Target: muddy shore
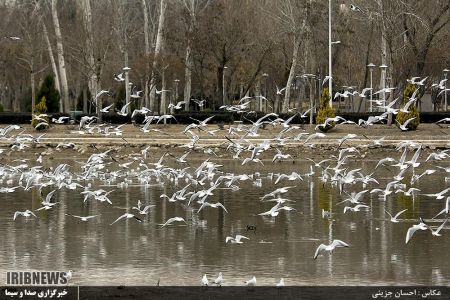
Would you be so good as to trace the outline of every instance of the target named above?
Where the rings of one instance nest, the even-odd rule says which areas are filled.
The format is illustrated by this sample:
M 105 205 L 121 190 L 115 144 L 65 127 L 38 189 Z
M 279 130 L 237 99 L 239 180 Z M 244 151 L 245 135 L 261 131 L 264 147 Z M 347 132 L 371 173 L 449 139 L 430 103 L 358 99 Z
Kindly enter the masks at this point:
M 149 157 L 157 157 L 166 152 L 177 154 L 191 151 L 190 157 L 201 159 L 206 157 L 205 151 L 210 148 L 217 157 L 222 159 L 231 158 L 231 153 L 226 149 L 230 143 L 228 138 L 245 146 L 262 143 L 266 139 L 274 139 L 284 128 L 280 126 L 260 129 L 257 137 L 246 137 L 244 142 L 239 137 L 244 135 L 245 131 L 229 134 L 229 126 L 237 128 L 238 124 L 226 125 L 221 129 L 216 125 L 209 125 L 207 131 L 194 131 L 200 138 L 195 148 L 190 150 L 184 146 L 190 142 L 189 136 L 182 133 L 185 125 L 156 125 L 151 128 L 158 130 L 147 133 L 141 132 L 138 126 L 128 124 L 121 127 L 123 131 L 121 136 L 100 134 L 79 134 L 77 125 L 54 125 L 47 130 L 39 132 L 35 130 L 29 125 L 24 125 L 22 129 L 11 132 L 7 137 L 13 137 L 22 131 L 36 138 L 40 136 L 39 143 L 28 143 L 28 147 L 20 151 L 12 148 L 13 140 L 6 138 L 0 139 L 0 150 L 3 158 L 15 159 L 25 156 L 45 155 L 58 158 L 73 158 L 86 156 L 101 150 L 111 149 L 119 155 L 124 156 L 139 152 L 149 146 Z M 340 125 L 328 132 L 324 138 L 313 139 L 305 143 L 306 136 L 316 132 L 312 126 L 308 125 L 301 126 L 283 135 L 283 137 L 291 137 L 280 145 L 276 140 L 271 143 L 271 149 L 263 154 L 263 159 L 269 159 L 278 148 L 292 155 L 294 159 L 300 159 L 305 152 L 322 158 L 336 153 L 342 138 L 348 134 L 356 134 L 358 137 L 347 140 L 341 147 L 354 146 L 362 150 L 362 158 L 367 156 L 374 157 L 381 155 L 384 150 L 392 151 L 401 141 L 411 140 L 421 144 L 425 151 L 430 152 L 436 149 L 445 149 L 450 148 L 450 128 L 438 126 L 434 124 L 421 124 L 416 131 L 403 132 L 394 125 L 374 125 L 366 128 L 358 127 L 354 125 Z M 57 145 L 62 144 L 73 143 L 75 147 L 66 149 Z M 380 145 L 375 145 L 373 141 L 385 137 Z M 297 141 L 293 139 L 301 133 L 306 133 L 303 137 Z

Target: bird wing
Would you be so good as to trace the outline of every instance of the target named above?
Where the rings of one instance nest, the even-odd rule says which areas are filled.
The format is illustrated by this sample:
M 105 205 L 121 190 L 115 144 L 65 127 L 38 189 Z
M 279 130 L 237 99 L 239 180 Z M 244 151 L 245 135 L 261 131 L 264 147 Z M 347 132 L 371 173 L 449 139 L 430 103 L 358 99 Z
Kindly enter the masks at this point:
M 152 207 L 156 205 L 149 205 L 145 206 L 142 210 L 141 213 L 145 213 Z
M 348 206 L 345 206 L 344 208 L 344 212 L 343 210 L 344 214 L 348 211 L 346 210 L 353 210 L 353 208 Z
M 18 211 L 17 210 L 14 214 L 13 220 L 14 220 L 18 217 L 17 216 L 22 214 L 22 213 Z
M 417 117 L 412 117 L 414 118 L 411 118 L 405 121 L 406 122 L 402 125 L 405 127 L 413 120 Z
M 331 245 L 333 247 L 348 247 L 350 246 L 346 243 L 340 240 L 333 240 L 333 241 Z
M 235 240 L 237 241 L 241 241 L 239 240 L 244 239 L 251 240 L 249 238 L 242 235 L 236 235 Z
M 396 219 L 403 213 L 409 209 L 405 209 L 399 212 L 395 215 L 394 219 Z
M 393 217 L 389 212 L 385 210 L 385 211 L 389 216 L 392 220 Z
M 45 202 L 46 203 L 50 203 L 50 201 L 52 197 L 56 190 L 52 190 L 54 191 L 49 192 L 46 197 Z
M 216 203 L 216 206 L 223 208 L 223 210 L 227 213 L 228 213 L 227 209 L 225 207 L 222 203 Z
M 407 232 L 406 237 L 405 243 L 407 244 L 412 237 L 415 232 L 419 229 L 417 225 L 413 225 L 413 226 L 409 228 Z
M 127 213 L 124 214 L 118 218 L 112 223 L 109 225 L 112 225 L 122 219 L 126 217 L 127 217 Z
M 324 244 L 320 244 L 316 250 L 314 255 L 314 259 L 316 259 L 322 252 L 326 250 L 326 246 Z
M 445 219 L 443 223 L 438 227 L 434 233 L 436 234 L 440 234 L 439 233 L 443 228 L 448 220 L 449 219 Z

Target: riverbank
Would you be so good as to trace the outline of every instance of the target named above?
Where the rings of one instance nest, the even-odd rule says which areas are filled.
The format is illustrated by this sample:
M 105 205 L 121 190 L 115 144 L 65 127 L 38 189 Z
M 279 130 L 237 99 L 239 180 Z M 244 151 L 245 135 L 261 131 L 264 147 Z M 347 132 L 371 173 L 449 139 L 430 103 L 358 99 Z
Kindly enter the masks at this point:
M 7 137 L 13 137 L 20 133 L 27 134 L 40 141 L 36 143 L 25 143 L 26 147 L 22 150 L 13 149 L 13 139 L 7 138 L 0 139 L 0 150 L 7 156 L 13 158 L 21 157 L 25 153 L 36 155 L 40 154 L 52 156 L 59 153 L 73 157 L 79 157 L 103 150 L 111 149 L 123 155 L 139 152 L 147 147 L 151 156 L 159 156 L 166 152 L 170 152 L 176 155 L 188 151 L 187 145 L 191 142 L 190 135 L 183 134 L 184 125 L 153 125 L 151 133 L 143 133 L 138 126 L 128 124 L 121 127 L 122 132 L 120 136 L 113 134 L 107 135 L 98 133 L 92 134 L 79 134 L 77 125 L 54 125 L 45 131 L 39 132 L 35 130 L 29 125 L 25 125 L 19 130 L 12 131 Z M 361 148 L 364 152 L 372 157 L 377 155 L 381 150 L 395 148 L 400 142 L 408 140 L 422 144 L 423 148 L 428 148 L 430 152 L 436 149 L 445 149 L 450 148 L 450 128 L 438 126 L 434 124 L 421 124 L 416 131 L 403 132 L 395 126 L 375 125 L 364 128 L 353 125 L 340 125 L 327 133 L 325 137 L 311 139 L 306 142 L 308 136 L 317 132 L 309 125 L 304 125 L 284 133 L 281 137 L 284 141 L 275 140 L 271 143 L 272 147 L 263 157 L 267 159 L 276 152 L 276 147 L 292 155 L 294 159 L 301 157 L 303 153 L 311 153 L 317 151 L 317 156 L 326 156 L 337 151 L 343 138 L 349 134 L 356 134 L 355 138 L 348 139 L 341 147 L 350 146 Z M 227 148 L 232 141 L 246 147 L 251 144 L 259 144 L 268 139 L 275 139 L 284 128 L 280 126 L 269 126 L 258 131 L 258 136 L 252 137 L 246 136 L 243 140 L 239 138 L 245 135 L 245 130 L 241 128 L 233 134 L 229 132 L 230 126 L 226 125 L 220 129 L 218 125 L 210 125 L 203 131 L 192 130 L 200 137 L 189 157 L 201 159 L 205 157 L 205 151 L 220 158 L 232 158 Z M 74 144 L 68 149 L 60 145 L 69 143 Z M 232 128 L 239 128 L 240 124 L 232 124 Z M 242 157 L 249 156 L 243 153 Z

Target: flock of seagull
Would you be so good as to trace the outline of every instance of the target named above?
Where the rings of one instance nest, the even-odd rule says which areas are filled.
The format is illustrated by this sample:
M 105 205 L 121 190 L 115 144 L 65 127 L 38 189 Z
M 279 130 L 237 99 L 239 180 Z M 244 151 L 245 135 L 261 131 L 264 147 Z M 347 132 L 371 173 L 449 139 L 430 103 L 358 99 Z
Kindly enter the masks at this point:
M 147 187 L 153 184 L 169 183 L 177 190 L 171 195 L 161 194 L 158 201 L 166 201 L 197 213 L 204 210 L 220 209 L 228 213 L 225 203 L 214 201 L 214 192 L 220 188 L 232 192 L 240 190 L 240 184 L 246 181 L 253 182 L 254 189 L 274 185 L 273 191 L 260 196 L 261 208 L 267 203 L 275 203 L 269 210 L 256 212 L 262 218 L 276 218 L 281 213 L 289 213 L 298 210 L 290 204 L 296 201 L 287 197 L 290 190 L 309 178 L 317 176 L 323 184 L 328 184 L 336 188 L 345 199 L 337 205 L 345 214 L 368 210 L 372 207 L 363 200 L 371 194 L 376 194 L 381 201 L 390 201 L 389 195 L 401 193 L 408 197 L 414 197 L 421 192 L 415 185 L 419 180 L 437 172 L 450 173 L 450 167 L 437 166 L 437 163 L 448 163 L 450 149 L 434 151 L 424 158 L 424 145 L 412 140 L 402 141 L 395 145 L 400 157 L 384 157 L 377 162 L 371 173 L 367 174 L 360 168 L 350 168 L 351 161 L 362 158 L 361 151 L 370 146 L 377 147 L 385 145 L 385 138 L 373 139 L 355 134 L 348 134 L 337 141 L 334 155 L 319 162 L 308 158 L 302 161 L 309 171 L 302 174 L 293 165 L 291 173 L 267 173 L 236 174 L 224 172 L 221 161 L 213 147 L 198 145 L 203 136 L 223 134 L 227 141 L 221 146 L 229 158 L 239 161 L 241 165 L 252 164 L 273 164 L 275 170 L 278 163 L 295 161 L 291 154 L 282 152 L 286 142 L 293 141 L 306 148 L 315 148 L 315 139 L 326 138 L 327 134 L 319 132 L 309 134 L 300 126 L 291 124 L 293 117 L 284 120 L 274 113 L 269 113 L 248 125 L 244 124 L 230 125 L 228 129 L 222 128 L 214 129 L 208 124 L 215 116 L 202 120 L 194 120 L 184 128 L 181 133 L 189 137 L 189 143 L 177 145 L 179 149 L 186 149 L 182 154 L 166 152 L 158 160 L 151 160 L 147 154 L 152 152 L 150 146 L 142 147 L 135 153 L 120 156 L 117 149 L 101 150 L 97 148 L 85 161 L 77 161 L 72 165 L 64 162 L 53 168 L 45 168 L 43 159 L 53 151 L 49 148 L 42 152 L 37 159 L 19 159 L 8 162 L 0 162 L 0 193 L 14 193 L 20 190 L 25 191 L 38 190 L 42 200 L 40 208 L 34 210 L 24 207 L 22 211 L 11 212 L 13 222 L 22 219 L 38 219 L 40 210 L 53 211 L 58 210 L 58 191 L 65 189 L 79 193 L 80 205 L 94 201 L 113 206 L 109 194 L 120 193 L 116 190 L 94 189 L 97 184 L 116 185 L 127 188 L 132 183 Z M 442 223 L 435 229 L 423 215 L 405 233 L 405 243 L 409 243 L 418 230 L 428 231 L 435 237 L 441 236 L 450 210 L 450 187 L 440 191 L 420 195 L 442 201 L 442 210 L 429 218 L 436 222 L 438 217 L 443 216 Z M 19 125 L 9 125 L 0 129 L 0 139 L 10 143 L 9 151 L 23 151 L 41 142 L 45 133 L 38 136 L 27 134 Z M 135 222 L 144 224 L 149 222 L 148 213 L 159 206 L 138 200 L 135 206 L 126 208 L 126 212 L 118 216 L 108 225 L 113 226 L 121 222 Z M 81 119 L 77 133 L 84 135 L 98 134 L 106 136 L 113 135 L 122 136 L 122 127 L 96 123 L 98 118 L 87 116 Z M 311 249 L 311 257 L 315 260 L 325 253 L 330 254 L 338 248 L 351 248 L 351 243 L 336 239 Z M 154 116 L 146 115 L 140 130 L 145 133 L 153 131 L 169 134 L 160 129 L 151 128 L 152 121 L 158 123 L 175 117 L 171 115 Z M 185 217 L 178 215 L 155 223 L 162 231 L 181 223 L 184 227 L 191 225 Z M 226 237 L 224 244 L 234 247 L 244 244 L 251 238 L 235 232 Z M 267 126 L 280 129 L 278 134 L 271 138 L 265 137 L 261 143 L 256 143 L 252 138 L 260 136 L 260 129 Z M 390 103 L 385 114 L 359 121 L 359 126 L 369 126 L 385 119 L 387 113 L 395 113 Z M 59 143 L 55 149 L 62 151 L 86 151 L 83 145 L 72 143 Z M 214 284 L 220 286 L 225 282 L 221 271 L 215 280 L 210 280 L 205 273 L 200 281 L 203 286 Z M 222 107 L 228 111 L 239 111 L 249 114 L 248 102 L 241 104 Z M 101 216 L 100 212 L 95 215 L 66 214 L 83 222 L 88 222 Z M 188 158 L 193 151 L 203 153 L 207 158 L 197 165 Z M 349 124 L 353 123 L 338 116 L 316 126 L 316 130 L 330 122 L 338 124 Z M 405 209 L 398 212 L 386 212 L 393 224 L 400 222 Z M 333 219 L 333 211 L 316 212 L 325 219 Z M 248 286 L 256 286 L 256 276 L 243 283 Z M 391 173 L 388 183 L 382 184 L 379 176 L 383 174 L 384 178 Z M 350 145 L 353 139 L 366 140 L 358 146 Z M 276 287 L 285 286 L 282 277 Z M 126 107 L 121 109 L 118 113 L 128 114 Z M 246 231 L 253 230 L 256 236 L 256 228 L 247 226 Z M 146 114 L 150 111 L 142 108 L 138 113 Z M 54 119 L 53 123 L 63 123 L 64 119 Z M 307 116 L 309 111 L 299 114 L 302 118 Z M 409 105 L 417 99 L 413 95 Z M 0 154 L 8 150 L 0 147 Z M 427 168 L 421 172 L 417 171 L 423 166 Z M 104 113 L 112 107 L 104 107 Z M 407 105 L 399 110 L 408 110 Z M 450 121 L 443 119 L 439 123 Z

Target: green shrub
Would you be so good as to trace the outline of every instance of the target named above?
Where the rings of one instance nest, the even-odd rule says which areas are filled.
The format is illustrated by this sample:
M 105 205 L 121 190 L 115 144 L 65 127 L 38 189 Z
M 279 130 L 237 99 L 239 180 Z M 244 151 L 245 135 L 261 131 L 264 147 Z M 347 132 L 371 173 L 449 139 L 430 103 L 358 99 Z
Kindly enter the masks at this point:
M 47 112 L 47 110 L 46 99 L 44 95 L 41 99 L 41 101 L 35 106 L 36 116 L 38 116 Z M 43 121 L 41 120 L 35 119 L 35 117 L 34 115 L 31 123 L 33 127 L 36 127 L 37 124 Z M 49 124 L 49 120 L 48 116 L 45 116 L 40 118 L 45 119 Z M 43 126 L 36 130 L 43 130 L 47 128 L 49 127 L 44 128 Z
M 330 101 L 330 97 L 328 88 L 324 88 L 322 91 L 320 102 L 319 110 L 318 110 L 316 118 L 316 124 L 323 124 L 326 120 L 328 118 L 332 118 L 336 116 L 336 112 L 334 108 L 330 107 L 329 103 Z M 330 122 L 326 127 L 319 127 L 320 131 L 326 132 L 334 128 L 335 124 L 334 122 Z
M 420 115 L 415 104 L 414 104 L 412 105 L 411 105 L 408 112 L 407 113 L 400 111 L 397 113 L 396 118 L 396 123 L 397 127 L 399 127 L 399 123 L 402 124 L 407 120 L 414 117 L 416 118 L 410 122 L 407 126 L 408 130 L 416 130 L 420 123 Z M 409 99 L 413 94 L 416 90 L 416 86 L 412 84 L 408 84 L 405 88 L 404 92 L 403 93 L 403 99 L 401 105 L 402 108 L 409 100 Z

